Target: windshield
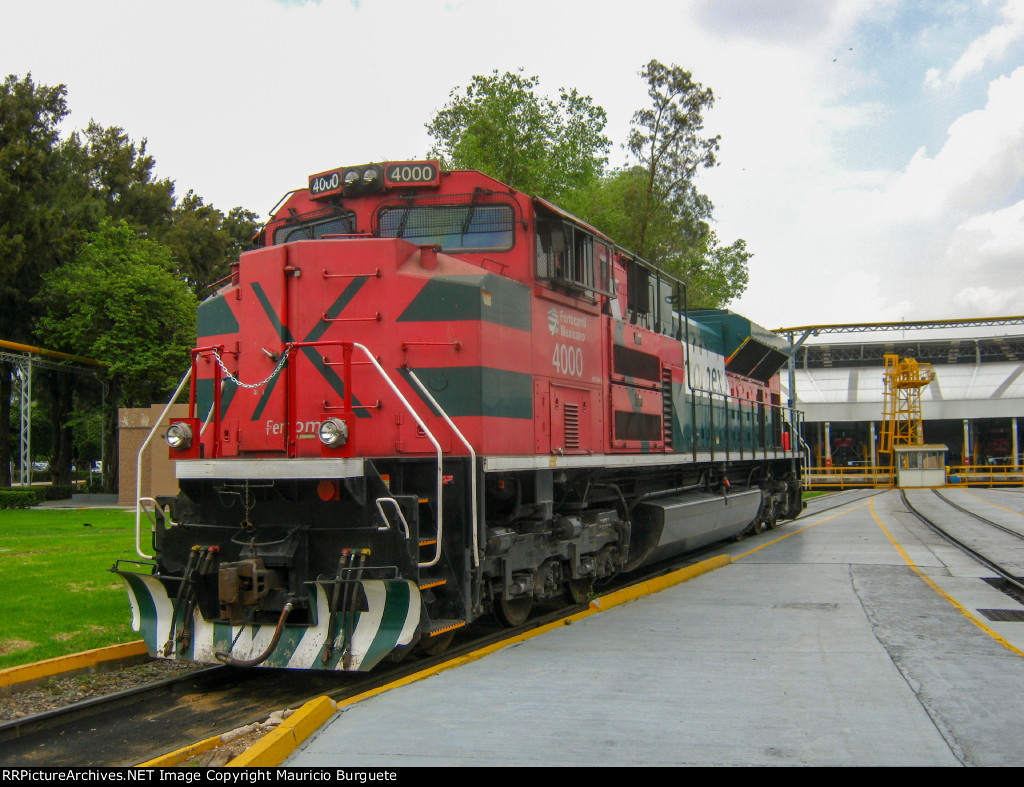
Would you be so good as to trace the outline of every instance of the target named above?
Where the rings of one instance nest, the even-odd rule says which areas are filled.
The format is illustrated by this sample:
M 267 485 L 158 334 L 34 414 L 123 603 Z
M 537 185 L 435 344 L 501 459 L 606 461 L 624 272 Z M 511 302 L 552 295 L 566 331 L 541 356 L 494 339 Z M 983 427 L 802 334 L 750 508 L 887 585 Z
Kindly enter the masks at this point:
M 459 251 L 504 251 L 512 248 L 514 241 L 514 213 L 511 205 L 478 205 L 436 206 L 400 206 L 383 208 L 379 216 L 379 236 L 385 238 L 402 238 L 420 245 L 435 244 L 450 252 Z

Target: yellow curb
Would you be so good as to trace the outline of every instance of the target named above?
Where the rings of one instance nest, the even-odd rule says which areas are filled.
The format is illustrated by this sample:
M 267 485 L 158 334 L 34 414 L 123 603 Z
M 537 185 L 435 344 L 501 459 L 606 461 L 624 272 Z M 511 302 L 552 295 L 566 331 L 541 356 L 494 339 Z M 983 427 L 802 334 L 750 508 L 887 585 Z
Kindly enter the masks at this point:
M 728 555 L 720 555 L 657 578 L 593 599 L 587 610 L 435 666 L 425 669 L 381 687 L 360 694 L 337 703 L 324 696 L 307 702 L 295 713 L 239 756 L 227 763 L 227 767 L 272 767 L 280 765 L 292 752 L 323 725 L 337 710 L 393 689 L 416 682 L 442 672 L 477 660 L 496 651 L 562 627 L 633 600 L 665 589 L 731 563 L 733 559 Z M 138 767 L 165 767 L 179 765 L 190 757 L 220 745 L 220 736 L 216 736 L 139 765 Z
M 279 765 L 302 742 L 316 731 L 335 713 L 336 705 L 330 698 L 323 696 L 306 703 L 274 729 L 239 756 L 227 763 L 227 767 L 266 767 Z
M 144 641 L 138 640 L 133 642 L 95 649 L 25 665 L 21 665 L 0 670 L 0 687 L 6 687 L 76 670 L 95 666 L 99 663 L 148 654 Z
M 142 763 L 135 767 L 172 767 L 180 765 L 191 757 L 222 745 L 221 735 L 217 735 Z

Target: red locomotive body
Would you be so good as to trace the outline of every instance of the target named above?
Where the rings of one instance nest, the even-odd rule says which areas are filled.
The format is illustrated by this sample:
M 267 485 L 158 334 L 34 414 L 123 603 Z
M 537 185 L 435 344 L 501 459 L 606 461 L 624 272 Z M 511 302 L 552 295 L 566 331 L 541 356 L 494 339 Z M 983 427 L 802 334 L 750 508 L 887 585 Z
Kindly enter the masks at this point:
M 439 651 L 456 629 L 489 612 L 512 626 L 525 620 L 534 602 L 566 594 L 580 601 L 611 575 L 799 514 L 801 454 L 790 441 L 798 414 L 780 408 L 777 371 L 787 357 L 777 338 L 731 312 L 685 312 L 685 287 L 550 203 L 520 193 L 476 171 L 442 172 L 437 162 L 396 162 L 330 170 L 287 197 L 220 291 L 200 306 L 191 374 L 191 413 L 167 430 L 182 492 L 155 505 L 150 573 L 117 569 L 129 588 L 138 626 L 156 656 L 240 664 L 363 670 L 418 644 Z

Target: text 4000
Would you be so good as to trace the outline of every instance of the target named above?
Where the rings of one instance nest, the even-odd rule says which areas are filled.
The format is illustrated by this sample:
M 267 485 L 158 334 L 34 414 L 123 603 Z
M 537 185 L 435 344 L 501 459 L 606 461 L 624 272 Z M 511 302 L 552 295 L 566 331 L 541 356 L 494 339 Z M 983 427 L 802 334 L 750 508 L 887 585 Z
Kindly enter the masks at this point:
M 558 373 L 580 377 L 583 375 L 583 355 L 582 348 L 569 346 L 565 344 L 557 344 L 554 349 L 552 360 L 553 365 Z

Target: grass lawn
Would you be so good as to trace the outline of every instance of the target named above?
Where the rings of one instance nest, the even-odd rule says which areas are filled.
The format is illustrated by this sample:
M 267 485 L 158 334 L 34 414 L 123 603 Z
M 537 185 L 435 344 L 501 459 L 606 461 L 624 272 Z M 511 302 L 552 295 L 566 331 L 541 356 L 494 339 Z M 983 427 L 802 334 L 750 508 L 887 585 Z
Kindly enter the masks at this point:
M 0 669 L 140 638 L 131 628 L 131 609 L 122 580 L 107 571 L 118 558 L 138 559 L 134 546 L 134 512 L 109 509 L 56 510 L 32 509 L 24 510 L 0 510 Z M 145 522 L 144 544 L 149 542 L 148 526 Z

